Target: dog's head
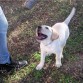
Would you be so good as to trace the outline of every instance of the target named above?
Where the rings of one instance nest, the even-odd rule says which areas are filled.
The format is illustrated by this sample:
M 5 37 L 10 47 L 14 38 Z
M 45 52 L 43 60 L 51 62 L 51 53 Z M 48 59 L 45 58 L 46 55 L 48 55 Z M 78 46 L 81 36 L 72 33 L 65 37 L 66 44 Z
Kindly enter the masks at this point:
M 53 40 L 52 41 L 57 39 L 59 36 L 57 32 L 55 31 L 57 30 L 55 30 L 49 26 L 45 25 L 41 25 L 43 26 L 38 26 L 38 28 L 36 30 L 36 37 L 38 41 Z

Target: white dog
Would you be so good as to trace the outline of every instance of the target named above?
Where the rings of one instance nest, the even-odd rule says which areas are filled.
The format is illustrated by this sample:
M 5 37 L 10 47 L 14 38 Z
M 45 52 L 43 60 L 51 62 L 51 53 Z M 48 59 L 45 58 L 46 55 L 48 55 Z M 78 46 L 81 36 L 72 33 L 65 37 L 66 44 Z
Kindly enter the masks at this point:
M 61 66 L 62 66 L 61 62 L 61 58 L 63 58 L 63 49 L 69 36 L 69 34 L 70 34 L 68 25 L 72 17 L 73 17 L 75 13 L 75 9 L 74 6 L 70 14 L 66 19 L 64 22 L 57 23 L 51 27 L 46 25 L 38 26 L 38 27 L 36 31 L 36 35 L 37 39 L 40 43 L 41 54 L 41 58 L 40 62 L 37 66 L 36 69 L 38 70 L 42 69 L 43 65 L 44 67 L 45 59 L 46 55 L 53 54 L 51 53 L 56 54 L 56 62 L 55 66 L 59 68 Z

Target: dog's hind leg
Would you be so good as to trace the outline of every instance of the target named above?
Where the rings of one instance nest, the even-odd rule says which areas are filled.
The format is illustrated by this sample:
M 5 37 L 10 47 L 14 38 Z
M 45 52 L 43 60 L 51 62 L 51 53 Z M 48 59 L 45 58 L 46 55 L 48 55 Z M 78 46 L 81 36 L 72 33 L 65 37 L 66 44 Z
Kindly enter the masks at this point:
M 63 58 L 63 48 L 62 46 L 61 51 L 60 57 Z
M 61 46 L 61 55 L 60 53 L 61 57 L 62 59 L 63 57 L 63 50 L 66 44 L 66 40 Z
M 61 66 L 62 66 L 61 60 L 61 56 L 62 52 L 60 48 L 60 52 L 59 50 L 56 54 L 56 62 L 55 66 L 59 68 Z

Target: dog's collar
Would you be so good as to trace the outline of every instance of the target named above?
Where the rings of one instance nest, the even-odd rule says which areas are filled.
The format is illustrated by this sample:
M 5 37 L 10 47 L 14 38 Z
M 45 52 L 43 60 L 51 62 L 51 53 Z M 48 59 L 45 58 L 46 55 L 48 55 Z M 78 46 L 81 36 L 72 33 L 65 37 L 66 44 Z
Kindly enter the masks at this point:
M 46 46 L 50 45 L 53 41 L 51 41 L 51 42 L 45 45 Z

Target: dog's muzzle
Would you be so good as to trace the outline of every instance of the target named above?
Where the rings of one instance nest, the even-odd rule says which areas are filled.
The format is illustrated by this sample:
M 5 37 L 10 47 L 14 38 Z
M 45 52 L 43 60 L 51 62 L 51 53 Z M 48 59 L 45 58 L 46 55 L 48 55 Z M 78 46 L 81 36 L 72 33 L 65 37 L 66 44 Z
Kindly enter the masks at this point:
M 42 28 L 43 27 L 39 26 L 38 27 L 36 30 L 36 36 L 37 40 L 43 40 L 47 38 L 47 35 L 43 34 L 42 32 Z

